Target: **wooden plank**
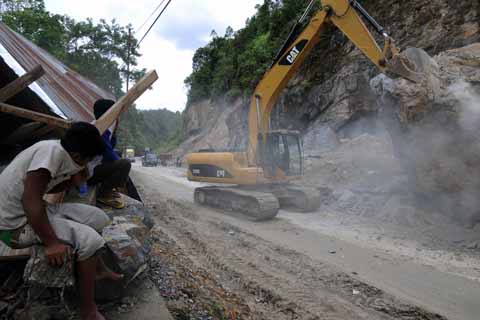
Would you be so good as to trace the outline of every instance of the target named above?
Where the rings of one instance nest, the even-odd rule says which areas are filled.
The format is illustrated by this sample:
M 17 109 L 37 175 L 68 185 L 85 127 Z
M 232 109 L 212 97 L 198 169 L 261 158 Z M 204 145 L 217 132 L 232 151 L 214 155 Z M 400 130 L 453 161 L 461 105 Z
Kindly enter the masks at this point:
M 0 102 L 4 102 L 13 97 L 22 91 L 26 88 L 32 83 L 44 75 L 45 72 L 41 65 L 38 65 L 32 69 L 32 70 L 13 81 L 4 87 L 0 89 Z
M 118 119 L 120 115 L 138 99 L 146 90 L 150 88 L 153 83 L 159 78 L 155 70 L 149 72 L 140 80 L 119 100 L 99 119 L 93 122 L 100 132 L 102 134 Z
M 0 112 L 8 113 L 9 114 L 20 117 L 47 124 L 48 125 L 60 128 L 67 129 L 71 126 L 72 122 L 41 113 L 36 112 L 29 110 L 17 107 L 0 102 Z

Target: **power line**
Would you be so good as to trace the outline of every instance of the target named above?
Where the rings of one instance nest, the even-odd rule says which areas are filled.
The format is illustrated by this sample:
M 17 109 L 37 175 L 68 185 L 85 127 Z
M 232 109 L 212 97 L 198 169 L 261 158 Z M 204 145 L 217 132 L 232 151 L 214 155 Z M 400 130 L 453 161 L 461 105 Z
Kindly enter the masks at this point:
M 147 31 L 139 42 L 138 41 L 136 47 L 138 47 L 143 40 L 166 9 L 170 3 L 172 1 L 170 0 L 169 1 L 160 13 Z M 163 4 L 166 0 L 162 0 L 160 3 L 153 11 L 150 15 L 134 34 L 138 33 L 158 10 Z M 128 52 L 128 56 L 130 56 L 130 50 L 133 50 L 130 46 L 131 37 L 132 35 L 130 29 L 129 30 L 129 35 Z M 122 68 L 127 65 L 127 69 L 130 67 L 129 66 L 129 58 L 127 58 L 127 63 L 124 62 L 120 68 L 120 69 L 124 69 Z M 127 82 L 128 84 L 129 71 L 127 70 Z
M 169 0 L 167 4 L 165 6 L 161 11 L 157 17 L 147 31 L 138 43 L 139 46 L 141 42 L 142 42 L 151 30 L 155 24 L 162 15 L 167 8 L 171 2 L 173 0 Z
M 162 0 L 159 5 L 155 8 L 149 16 L 143 23 L 135 32 L 135 34 L 139 32 L 147 23 L 160 8 L 166 0 Z

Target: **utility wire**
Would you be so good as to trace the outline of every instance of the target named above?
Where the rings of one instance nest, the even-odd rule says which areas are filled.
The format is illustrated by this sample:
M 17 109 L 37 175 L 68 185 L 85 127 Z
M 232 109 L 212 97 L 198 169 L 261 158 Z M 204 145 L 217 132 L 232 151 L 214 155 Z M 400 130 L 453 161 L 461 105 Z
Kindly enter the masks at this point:
M 160 8 L 166 0 L 162 0 L 159 5 L 155 8 L 149 16 L 143 23 L 135 32 L 135 34 L 139 32 L 147 23 L 154 15 Z
M 144 35 L 141 40 L 137 43 L 136 47 L 138 47 L 143 40 L 163 13 L 170 3 L 172 1 L 170 0 L 169 1 L 157 17 L 153 23 Z M 134 33 L 134 34 L 138 33 L 158 10 L 163 4 L 166 0 L 162 0 L 160 3 L 151 14 L 139 28 Z M 121 66 L 120 69 L 121 69 L 128 64 L 124 62 Z M 129 41 L 131 40 L 131 38 L 130 40 L 131 34 L 129 34 Z M 129 47 L 129 49 L 128 47 L 129 53 L 132 48 Z
M 169 0 L 165 6 L 161 11 L 157 17 L 147 31 L 138 43 L 138 47 L 140 44 L 145 38 L 151 30 L 155 24 L 162 15 L 169 5 L 170 4 L 172 0 Z

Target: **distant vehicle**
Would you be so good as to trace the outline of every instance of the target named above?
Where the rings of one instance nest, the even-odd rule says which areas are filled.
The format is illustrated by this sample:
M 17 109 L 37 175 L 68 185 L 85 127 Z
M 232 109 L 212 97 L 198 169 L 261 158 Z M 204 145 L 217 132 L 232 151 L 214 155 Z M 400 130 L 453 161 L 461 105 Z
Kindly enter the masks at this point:
M 124 148 L 123 157 L 132 163 L 136 162 L 135 161 L 135 151 L 134 147 L 130 146 L 128 146 Z
M 172 158 L 173 160 L 173 156 L 172 154 L 162 153 L 163 154 L 159 154 L 159 156 L 160 162 L 162 166 L 167 166 L 170 162 L 171 164 Z
M 154 167 L 158 166 L 159 162 L 159 159 L 156 154 L 152 153 L 146 153 L 142 160 L 142 166 L 147 167 Z

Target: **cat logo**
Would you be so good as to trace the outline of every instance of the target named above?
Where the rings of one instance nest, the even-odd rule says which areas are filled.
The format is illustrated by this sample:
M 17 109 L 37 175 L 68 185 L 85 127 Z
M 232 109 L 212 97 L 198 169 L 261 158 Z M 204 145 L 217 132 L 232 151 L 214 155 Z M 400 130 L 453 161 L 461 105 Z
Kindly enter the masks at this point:
M 296 47 L 294 47 L 287 56 L 286 58 L 288 62 L 290 62 L 292 65 L 300 52 Z
M 308 41 L 309 40 L 303 40 L 299 41 L 289 52 L 289 53 L 284 56 L 279 63 L 279 65 L 288 66 L 289 66 L 293 65 L 306 45 L 307 45 Z
M 217 178 L 225 178 L 225 170 L 217 170 L 217 175 L 216 173 Z

